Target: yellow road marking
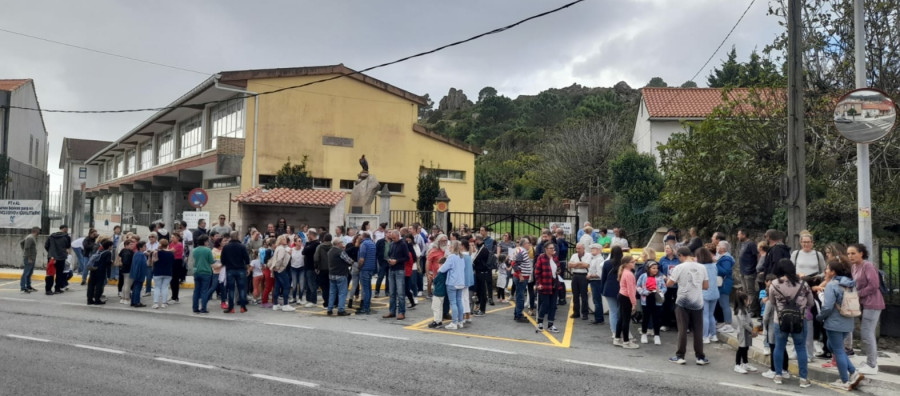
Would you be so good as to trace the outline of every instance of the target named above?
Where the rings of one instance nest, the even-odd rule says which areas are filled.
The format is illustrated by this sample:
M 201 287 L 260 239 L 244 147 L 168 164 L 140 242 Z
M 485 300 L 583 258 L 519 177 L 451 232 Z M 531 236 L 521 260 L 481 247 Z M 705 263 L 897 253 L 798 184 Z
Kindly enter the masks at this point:
M 412 330 L 442 334 L 485 339 L 494 340 L 514 342 L 548 346 L 560 347 L 560 345 L 551 343 L 527 340 L 498 337 L 458 332 L 425 328 L 413 328 Z
M 574 305 L 570 301 L 569 306 L 569 312 L 567 315 L 568 319 L 567 319 L 565 332 L 563 337 L 562 346 L 566 348 L 569 348 L 571 344 L 572 334 L 573 332 L 575 319 L 572 318 L 574 311 Z

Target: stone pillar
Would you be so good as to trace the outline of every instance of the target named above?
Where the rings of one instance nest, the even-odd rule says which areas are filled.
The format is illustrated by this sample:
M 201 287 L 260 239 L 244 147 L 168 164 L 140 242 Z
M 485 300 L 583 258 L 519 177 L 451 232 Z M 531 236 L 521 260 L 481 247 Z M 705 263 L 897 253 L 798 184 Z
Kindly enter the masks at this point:
M 382 190 L 378 194 L 380 201 L 379 223 L 386 223 L 390 225 L 391 213 L 391 207 L 390 203 L 392 194 L 388 190 L 387 184 L 382 186 Z M 376 229 L 378 225 L 374 225 L 370 228 Z
M 583 223 L 590 220 L 589 215 L 589 211 L 590 205 L 585 194 L 583 193 L 576 204 L 579 224 L 574 225 L 576 230 L 581 228 Z
M 170 230 L 174 229 L 173 225 L 175 216 L 174 215 L 175 205 L 175 201 L 177 192 L 173 191 L 165 191 L 161 193 L 162 197 L 162 219 L 165 224 L 166 229 Z
M 441 188 L 438 195 L 435 200 L 435 211 L 436 223 L 444 232 L 449 234 L 451 230 L 449 228 L 449 202 L 451 201 L 444 188 Z

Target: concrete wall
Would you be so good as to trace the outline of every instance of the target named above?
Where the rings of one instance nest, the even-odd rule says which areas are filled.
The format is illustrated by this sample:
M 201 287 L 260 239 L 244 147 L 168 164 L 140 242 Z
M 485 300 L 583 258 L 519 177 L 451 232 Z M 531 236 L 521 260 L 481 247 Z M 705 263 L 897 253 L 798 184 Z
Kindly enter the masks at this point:
M 219 214 L 225 214 L 228 218 L 227 222 L 234 221 L 239 228 L 243 227 L 241 213 L 237 203 L 229 201 L 229 192 L 232 197 L 240 195 L 240 187 L 228 187 L 230 188 L 210 189 L 206 190 L 209 197 L 208 204 L 201 210 L 210 212 L 211 222 L 217 222 Z M 229 207 L 231 216 L 229 216 Z
M 403 183 L 403 192 L 394 196 L 393 209 L 414 210 L 417 196 L 417 184 L 420 166 L 464 171 L 466 181 L 458 183 L 441 183 L 452 197 L 454 210 L 471 211 L 474 206 L 474 154 L 422 135 L 411 130 L 417 119 L 417 104 L 353 79 L 345 78 L 314 85 L 301 90 L 292 90 L 258 98 L 260 109 L 258 127 L 259 136 L 257 151 L 258 175 L 274 175 L 289 158 L 296 163 L 308 154 L 307 166 L 313 177 L 331 179 L 332 190 L 340 190 L 340 180 L 355 180 L 360 170 L 358 159 L 365 153 L 371 171 L 381 183 Z M 253 184 L 252 172 L 254 120 L 254 100 L 247 100 L 245 152 L 242 169 L 242 190 L 247 191 Z M 288 86 L 320 79 L 325 76 L 307 76 L 307 77 L 249 80 L 247 89 L 260 92 L 271 89 L 271 85 Z M 337 137 L 340 142 L 323 142 L 327 138 Z
M 7 198 L 12 199 L 47 200 L 49 195 L 49 176 L 46 172 L 12 158 L 10 160 L 10 171 L 9 176 L 11 180 L 7 187 Z M 44 213 L 45 217 L 48 214 Z
M 0 234 L 0 267 L 7 267 L 22 268 L 24 264 L 23 259 L 23 252 L 18 244 L 27 234 L 16 235 Z M 48 236 L 44 235 L 39 235 L 37 239 L 38 246 L 37 251 L 38 253 L 36 263 L 36 268 L 46 268 L 47 260 L 46 250 L 42 247 Z

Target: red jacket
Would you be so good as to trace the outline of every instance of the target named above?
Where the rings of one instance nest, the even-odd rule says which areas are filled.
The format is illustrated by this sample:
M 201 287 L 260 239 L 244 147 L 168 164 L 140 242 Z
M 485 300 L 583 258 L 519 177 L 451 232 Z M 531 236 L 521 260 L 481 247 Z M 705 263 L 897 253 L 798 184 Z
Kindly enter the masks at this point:
M 554 294 L 557 283 L 556 274 L 551 270 L 550 259 L 546 254 L 541 254 L 538 258 L 534 268 L 534 272 L 535 288 L 538 293 L 547 295 Z M 537 285 L 541 285 L 541 289 L 537 290 Z

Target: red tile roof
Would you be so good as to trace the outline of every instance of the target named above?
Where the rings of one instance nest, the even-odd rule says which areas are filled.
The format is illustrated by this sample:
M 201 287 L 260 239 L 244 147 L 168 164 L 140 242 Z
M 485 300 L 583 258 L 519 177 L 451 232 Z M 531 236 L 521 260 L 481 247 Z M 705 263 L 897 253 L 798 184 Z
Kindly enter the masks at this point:
M 331 208 L 337 205 L 345 196 L 346 192 L 325 190 L 306 190 L 281 188 L 266 190 L 260 187 L 256 187 L 233 198 L 231 201 L 246 204 L 268 204 L 313 207 Z
M 642 88 L 642 96 L 651 118 L 704 118 L 712 113 L 715 108 L 723 104 L 723 89 L 719 88 Z M 736 100 L 748 97 L 752 89 L 747 88 L 735 88 L 728 91 L 727 95 L 730 100 Z M 763 95 L 770 95 L 775 98 L 783 97 L 784 89 L 777 89 L 772 93 Z
M 31 79 L 0 79 L 0 91 L 13 91 L 17 89 L 23 85 L 31 81 Z

